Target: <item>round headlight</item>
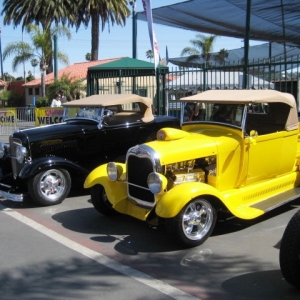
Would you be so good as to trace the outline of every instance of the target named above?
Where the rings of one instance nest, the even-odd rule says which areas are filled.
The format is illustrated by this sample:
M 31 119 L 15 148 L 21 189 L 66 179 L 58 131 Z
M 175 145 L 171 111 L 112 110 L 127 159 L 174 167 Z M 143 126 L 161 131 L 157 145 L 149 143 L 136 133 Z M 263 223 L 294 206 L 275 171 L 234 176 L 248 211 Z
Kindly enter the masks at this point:
M 152 172 L 154 173 L 150 173 L 147 179 L 147 183 L 150 190 L 153 194 L 159 194 L 161 192 L 162 188 L 162 181 L 158 173 Z
M 17 145 L 16 152 L 16 160 L 20 163 L 24 162 L 24 159 L 27 154 L 27 151 L 25 147 L 19 145 L 18 147 Z
M 118 169 L 116 164 L 112 162 L 109 162 L 107 165 L 107 174 L 110 180 L 112 181 L 116 181 L 118 178 Z

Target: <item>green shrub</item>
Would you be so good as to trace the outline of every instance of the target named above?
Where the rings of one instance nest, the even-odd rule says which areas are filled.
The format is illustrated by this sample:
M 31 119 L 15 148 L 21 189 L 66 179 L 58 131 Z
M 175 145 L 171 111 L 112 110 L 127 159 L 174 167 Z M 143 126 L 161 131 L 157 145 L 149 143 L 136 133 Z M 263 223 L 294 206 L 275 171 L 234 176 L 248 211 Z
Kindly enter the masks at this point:
M 40 97 L 40 98 L 36 100 L 36 107 L 46 107 L 50 106 L 50 102 L 48 98 L 49 97 Z

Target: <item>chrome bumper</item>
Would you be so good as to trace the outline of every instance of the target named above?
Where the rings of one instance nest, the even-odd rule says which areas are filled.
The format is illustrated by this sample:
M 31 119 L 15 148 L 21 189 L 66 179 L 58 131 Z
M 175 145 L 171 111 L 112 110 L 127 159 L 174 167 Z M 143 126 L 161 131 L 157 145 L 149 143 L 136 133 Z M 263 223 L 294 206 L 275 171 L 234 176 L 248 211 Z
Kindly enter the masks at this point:
M 16 202 L 23 202 L 23 194 L 13 194 L 9 192 L 5 192 L 0 190 L 0 197 L 2 197 L 8 200 L 10 200 Z

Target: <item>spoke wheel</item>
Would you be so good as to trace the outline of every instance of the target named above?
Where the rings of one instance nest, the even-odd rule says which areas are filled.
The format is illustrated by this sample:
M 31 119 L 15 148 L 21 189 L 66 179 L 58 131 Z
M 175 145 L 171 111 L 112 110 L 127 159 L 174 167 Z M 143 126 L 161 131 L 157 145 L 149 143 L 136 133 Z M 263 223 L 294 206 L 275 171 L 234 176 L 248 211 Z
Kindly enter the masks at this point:
M 216 211 L 212 204 L 208 200 L 199 198 L 191 201 L 186 205 L 176 217 L 171 219 L 168 227 L 170 231 L 179 243 L 185 246 L 189 247 L 193 247 L 202 244 L 211 234 L 215 226 L 216 222 Z
M 28 188 L 30 196 L 39 204 L 45 206 L 54 205 L 62 202 L 68 195 L 70 191 L 71 185 L 71 179 L 69 174 L 66 170 L 62 169 L 49 169 L 51 170 L 44 171 L 39 173 L 29 180 L 28 184 Z

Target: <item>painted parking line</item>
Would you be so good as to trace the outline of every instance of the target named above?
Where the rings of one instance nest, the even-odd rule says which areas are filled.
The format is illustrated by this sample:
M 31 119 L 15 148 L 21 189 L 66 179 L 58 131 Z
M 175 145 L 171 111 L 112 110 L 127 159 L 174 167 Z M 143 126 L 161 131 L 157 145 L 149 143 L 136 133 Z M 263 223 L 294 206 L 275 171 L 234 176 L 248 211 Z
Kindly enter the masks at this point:
M 54 231 L 19 213 L 0 204 L 0 210 L 7 215 L 12 217 L 15 219 L 45 235 L 59 243 L 101 264 L 104 266 L 122 274 L 146 285 L 171 297 L 175 299 L 182 300 L 202 300 L 198 298 L 182 291 L 172 286 L 154 278 L 144 273 L 124 265 L 105 256 L 80 244 L 73 241 Z

